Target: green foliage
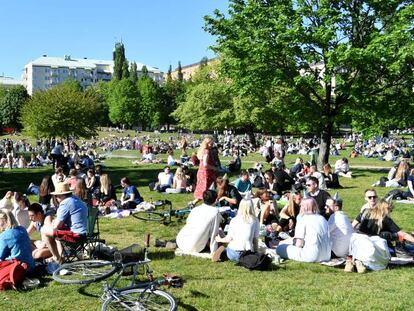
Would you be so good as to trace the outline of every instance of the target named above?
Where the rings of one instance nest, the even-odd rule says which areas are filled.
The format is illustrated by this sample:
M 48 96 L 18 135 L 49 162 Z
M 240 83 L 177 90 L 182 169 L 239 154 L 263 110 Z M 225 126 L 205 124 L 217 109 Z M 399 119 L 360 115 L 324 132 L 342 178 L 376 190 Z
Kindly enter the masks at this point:
M 375 127 L 393 122 L 402 123 L 386 113 L 390 103 L 396 108 L 402 104 L 403 108 L 397 111 L 404 111 L 412 105 L 414 40 L 412 34 L 413 4 L 404 0 L 391 2 L 385 1 L 286 1 L 232 0 L 227 15 L 215 10 L 214 17 L 206 17 L 206 30 L 216 37 L 217 45 L 213 48 L 221 57 L 219 74 L 231 81 L 235 92 L 240 99 L 237 106 L 242 121 L 251 111 L 257 120 L 267 114 L 267 106 L 274 109 L 278 119 L 267 119 L 270 128 L 276 128 L 280 120 L 287 126 L 304 130 L 309 129 L 321 133 L 322 140 L 320 162 L 328 162 L 330 140 L 334 124 L 353 117 L 353 123 L 359 123 L 361 128 L 371 124 Z M 411 110 L 400 117 L 409 120 L 403 124 L 410 124 L 412 119 Z
M 88 138 L 96 134 L 97 120 L 96 116 L 98 109 L 97 99 L 88 92 L 83 92 L 78 90 L 75 84 L 71 83 L 64 83 L 49 90 L 36 92 L 28 102 L 23 106 L 21 119 L 24 129 L 24 133 L 37 138 L 62 137 L 66 138 L 70 136 L 75 137 L 84 137 Z
M 170 64 L 167 76 L 167 78 L 161 89 L 161 103 L 160 118 L 161 124 L 167 124 L 167 126 L 176 122 L 175 118 L 173 117 L 172 113 L 177 107 L 179 102 L 184 102 L 186 85 L 184 81 L 181 81 L 172 79 L 172 69 Z
M 160 105 L 161 101 L 161 96 L 160 89 L 157 83 L 152 80 L 149 76 L 145 66 L 143 68 L 143 74 L 138 81 L 138 87 L 141 97 L 141 102 L 139 115 L 143 128 L 149 127 L 154 128 L 158 127 L 161 123 L 161 109 Z
M 20 127 L 20 123 L 19 120 L 22 107 L 26 102 L 30 98 L 26 90 L 23 86 L 15 86 L 10 88 L 6 88 L 0 87 L 0 125 L 4 127 Z
M 112 123 L 117 124 L 125 124 L 129 126 L 136 125 L 140 122 L 139 115 L 141 101 L 141 97 L 137 85 L 133 83 L 130 79 L 123 79 L 118 81 L 114 80 L 109 82 L 108 91 L 106 95 L 106 99 L 109 106 L 109 118 Z
M 183 82 L 183 76 L 181 63 L 179 60 L 178 64 L 177 73 L 177 79 L 181 82 Z
M 107 102 L 107 97 L 109 93 L 109 88 L 110 84 L 106 82 L 101 81 L 88 88 L 86 91 L 90 96 L 94 97 L 97 103 L 97 109 L 96 118 L 99 126 L 106 126 L 110 125 L 109 114 L 109 106 Z
M 125 48 L 123 44 L 124 43 L 116 43 L 115 45 L 115 49 L 113 53 L 114 65 L 113 79 L 116 80 L 120 80 L 125 76 L 123 75 L 127 73 L 123 70 L 125 69 L 124 64 L 126 62 L 125 53 Z
M 188 88 L 185 95 L 185 99 L 172 114 L 178 121 L 179 126 L 193 130 L 202 129 L 200 130 L 223 129 L 234 124 L 233 101 L 229 84 L 221 80 L 212 78 L 210 73 L 211 67 L 206 66 L 199 69 L 194 76 L 194 82 Z
M 128 79 L 130 76 L 128 61 L 125 59 L 122 66 L 122 78 L 124 79 Z
M 134 61 L 132 64 L 131 62 L 130 77 L 131 81 L 134 83 L 136 83 L 138 80 L 138 76 L 137 65 Z

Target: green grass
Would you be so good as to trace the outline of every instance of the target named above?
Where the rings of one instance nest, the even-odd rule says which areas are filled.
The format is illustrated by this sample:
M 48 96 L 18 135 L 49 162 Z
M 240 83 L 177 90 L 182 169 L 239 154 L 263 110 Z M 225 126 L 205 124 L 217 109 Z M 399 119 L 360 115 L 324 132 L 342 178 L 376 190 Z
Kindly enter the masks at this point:
M 368 273 L 364 275 L 346 274 L 340 269 L 331 268 L 316 264 L 307 264 L 290 261 L 275 267 L 273 271 L 259 272 L 252 272 L 228 262 L 222 263 L 213 263 L 208 260 L 188 257 L 175 257 L 171 250 L 150 247 L 150 258 L 157 277 L 166 272 L 180 274 L 186 282 L 182 289 L 166 289 L 178 299 L 180 310 L 413 310 L 414 306 L 410 299 L 413 279 L 413 267 L 407 267 Z M 42 287 L 28 292 L 21 293 L 13 291 L 0 292 L 0 310 L 99 310 L 102 287 L 100 283 L 84 287 L 58 284 L 49 277 L 45 277 L 42 281 Z M 133 243 L 142 244 L 145 233 L 150 232 L 152 236 L 152 246 L 154 238 L 173 239 L 185 222 L 174 220 L 168 226 L 140 221 L 132 217 L 121 219 L 101 219 L 101 234 L 108 244 L 123 248 Z M 109 158 L 104 163 L 113 182 L 117 183 L 121 177 L 127 176 L 137 185 L 144 198 L 156 200 L 168 197 L 173 203 L 173 208 L 184 207 L 193 197 L 189 194 L 171 195 L 161 194 L 149 191 L 147 184 L 155 178 L 164 165 L 132 166 L 131 159 L 121 158 Z M 353 180 L 341 178 L 339 182 L 345 187 L 339 191 L 344 200 L 344 211 L 352 218 L 356 216 L 360 208 L 364 204 L 363 191 L 385 173 L 374 169 L 353 169 L 355 177 Z M 24 191 L 31 180 L 38 184 L 44 175 L 53 173 L 51 168 L 24 170 L 5 170 L 0 173 L 0 196 L 8 190 Z M 392 216 L 397 223 L 406 231 L 414 230 L 414 209 L 412 205 L 397 204 Z M 366 166 L 389 166 L 391 164 L 372 159 L 357 158 L 349 160 L 351 165 Z M 244 167 L 249 167 L 253 161 L 259 160 L 263 162 L 260 155 L 251 155 L 244 159 Z M 118 155 L 140 155 L 132 151 L 124 152 L 119 150 Z M 288 165 L 293 163 L 295 156 L 286 156 Z M 378 188 L 379 194 L 383 195 L 391 189 Z M 341 154 L 348 157 L 349 149 Z M 339 157 L 331 157 L 332 164 Z

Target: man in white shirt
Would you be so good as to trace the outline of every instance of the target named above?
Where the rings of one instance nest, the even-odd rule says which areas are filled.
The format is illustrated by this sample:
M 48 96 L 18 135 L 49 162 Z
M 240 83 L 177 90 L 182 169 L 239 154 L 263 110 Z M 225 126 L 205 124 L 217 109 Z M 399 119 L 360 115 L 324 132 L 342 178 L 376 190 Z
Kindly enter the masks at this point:
M 336 257 L 346 257 L 349 252 L 349 245 L 351 236 L 353 231 L 351 223 L 349 219 L 342 210 L 343 203 L 337 194 L 336 194 L 332 200 L 331 198 L 326 201 L 327 212 L 331 214 L 329 218 L 328 223 L 330 235 L 332 246 L 332 251 Z
M 161 192 L 165 192 L 165 189 L 170 188 L 172 187 L 173 181 L 173 175 L 170 171 L 170 167 L 169 166 L 165 166 L 164 169 L 164 171 L 159 173 L 158 176 L 158 180 L 156 188 L 157 191 Z
M 217 193 L 212 190 L 206 190 L 203 194 L 203 204 L 194 208 L 189 215 L 185 225 L 178 234 L 176 240 L 178 247 L 185 252 L 200 252 L 207 247 L 208 245 L 211 253 L 215 251 L 218 246 L 215 238 L 219 231 L 219 226 L 222 220 L 222 218 L 218 208 L 212 206 L 215 202 L 217 198 Z

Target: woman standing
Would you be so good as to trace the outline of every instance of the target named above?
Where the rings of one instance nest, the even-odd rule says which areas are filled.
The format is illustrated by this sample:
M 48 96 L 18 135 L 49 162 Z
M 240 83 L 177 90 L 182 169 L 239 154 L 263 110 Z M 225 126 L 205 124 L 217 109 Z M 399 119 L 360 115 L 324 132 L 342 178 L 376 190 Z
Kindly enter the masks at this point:
M 206 137 L 203 141 L 198 151 L 197 156 L 200 161 L 199 168 L 197 174 L 197 181 L 196 188 L 194 194 L 194 199 L 191 203 L 194 205 L 202 200 L 204 191 L 206 191 L 216 179 L 216 172 L 217 168 L 211 151 L 214 143 L 212 137 Z

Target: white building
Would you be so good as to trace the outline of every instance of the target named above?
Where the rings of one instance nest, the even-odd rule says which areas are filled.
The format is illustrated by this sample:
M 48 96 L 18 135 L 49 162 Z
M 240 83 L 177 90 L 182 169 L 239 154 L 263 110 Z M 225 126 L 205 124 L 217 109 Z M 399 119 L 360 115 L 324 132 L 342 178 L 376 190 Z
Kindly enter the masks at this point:
M 43 56 L 29 63 L 24 67 L 23 80 L 27 88 L 28 93 L 31 95 L 38 90 L 46 90 L 54 86 L 62 83 L 66 80 L 70 78 L 77 80 L 85 88 L 100 81 L 110 81 L 112 77 L 114 64 L 113 60 L 99 60 L 84 58 L 72 58 L 67 55 L 63 58 L 59 57 L 49 57 L 43 54 Z M 157 82 L 162 84 L 163 78 L 163 73 L 157 68 L 147 66 L 149 76 Z M 137 63 L 138 73 L 140 73 L 144 64 Z

